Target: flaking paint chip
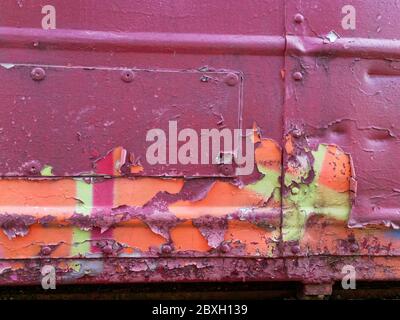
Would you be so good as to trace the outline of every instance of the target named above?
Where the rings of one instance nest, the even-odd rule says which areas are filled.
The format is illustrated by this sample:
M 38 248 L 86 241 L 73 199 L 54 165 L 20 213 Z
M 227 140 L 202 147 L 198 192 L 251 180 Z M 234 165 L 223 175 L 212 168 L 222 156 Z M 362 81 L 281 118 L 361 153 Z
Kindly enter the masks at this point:
M 324 43 L 333 43 L 338 39 L 340 38 L 340 35 L 333 30 L 329 32 L 326 36 L 324 40 Z
M 0 64 L 3 68 L 8 69 L 10 69 L 14 67 L 16 65 L 9 63 L 2 63 Z

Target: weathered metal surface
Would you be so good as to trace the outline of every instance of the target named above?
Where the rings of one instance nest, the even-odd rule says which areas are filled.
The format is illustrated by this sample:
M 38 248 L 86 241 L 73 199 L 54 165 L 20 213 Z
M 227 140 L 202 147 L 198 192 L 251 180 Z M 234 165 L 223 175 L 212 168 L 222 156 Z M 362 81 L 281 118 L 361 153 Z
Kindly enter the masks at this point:
M 43 1 L 6 1 L 1 2 L 0 53 L 0 74 L 3 84 L 0 90 L 0 225 L 4 232 L 0 236 L 0 284 L 39 283 L 41 266 L 48 264 L 55 265 L 59 283 L 169 281 L 258 281 L 268 280 L 301 281 L 316 289 L 326 288 L 342 277 L 341 268 L 347 264 L 354 265 L 359 280 L 399 280 L 400 243 L 396 229 L 398 220 L 398 172 L 395 167 L 399 154 L 397 118 L 399 41 L 397 35 L 399 10 L 397 1 L 351 1 L 234 1 L 229 5 L 213 1 L 111 1 L 106 5 L 87 0 L 74 5 L 58 0 L 51 3 L 57 11 L 57 27 L 53 30 L 41 30 Z M 167 130 L 169 121 L 178 121 L 182 128 L 207 129 L 252 129 L 255 168 L 250 175 L 238 176 L 214 164 L 152 166 L 145 162 L 146 131 L 155 127 Z M 343 23 L 350 4 L 356 11 L 356 26 L 350 30 Z
M 3 105 L 0 112 L 0 126 L 5 134 L 1 136 L 0 176 L 40 176 L 43 169 L 47 167 L 53 176 L 108 175 L 182 176 L 226 176 L 231 174 L 221 173 L 217 165 L 168 163 L 164 165 L 152 165 L 145 161 L 147 144 L 146 135 L 150 128 L 156 128 L 168 133 L 169 143 L 175 134 L 168 121 L 175 121 L 178 125 L 177 130 L 185 129 L 188 123 L 194 131 L 228 128 L 232 130 L 240 127 L 241 109 L 241 75 L 233 72 L 187 71 L 172 70 L 168 71 L 77 67 L 62 67 L 31 65 L 15 65 L 0 68 L 0 76 L 4 82 L 0 90 L 0 99 Z M 106 156 L 116 148 L 121 149 L 118 156 L 115 151 L 113 160 Z M 177 148 L 183 145 L 183 141 L 176 141 Z M 229 83 L 230 78 L 237 81 Z
M 350 4 L 356 12 L 355 29 L 348 30 L 341 25 L 347 11 L 340 9 L 351 3 L 339 1 L 319 5 L 315 3 L 300 4 L 295 1 L 287 1 L 286 12 L 289 18 L 301 13 L 306 19 L 300 23 L 291 18 L 286 21 L 287 41 L 285 68 L 289 74 L 298 73 L 302 75 L 300 82 L 288 77 L 286 83 L 285 114 L 284 118 L 287 148 L 285 166 L 291 174 L 295 170 L 296 180 L 286 174 L 284 192 L 286 201 L 284 216 L 283 239 L 301 240 L 307 219 L 316 214 L 339 221 L 347 221 L 350 227 L 362 227 L 368 224 L 380 224 L 397 228 L 398 214 L 398 172 L 395 168 L 395 159 L 399 158 L 398 129 L 396 119 L 400 116 L 396 101 L 398 96 L 398 72 L 396 66 L 399 45 L 395 28 L 398 10 L 396 2 L 377 3 L 368 1 L 355 1 Z M 353 253 L 367 248 L 365 241 L 363 245 L 353 244 Z M 293 196 L 293 186 L 301 190 Z M 312 224 L 320 224 L 321 220 L 314 218 Z M 384 240 L 379 244 L 385 248 Z M 323 14 L 324 24 L 320 23 Z

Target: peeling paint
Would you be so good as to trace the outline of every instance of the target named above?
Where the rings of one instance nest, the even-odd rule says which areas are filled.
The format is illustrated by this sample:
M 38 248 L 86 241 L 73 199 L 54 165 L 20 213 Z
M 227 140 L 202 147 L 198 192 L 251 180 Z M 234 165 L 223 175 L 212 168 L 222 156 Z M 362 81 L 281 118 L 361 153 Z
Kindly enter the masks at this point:
M 284 241 L 300 240 L 303 235 L 305 226 L 308 218 L 312 215 L 321 215 L 334 218 L 339 221 L 347 221 L 351 210 L 351 197 L 350 182 L 351 176 L 354 171 L 351 167 L 351 162 L 350 157 L 343 152 L 338 146 L 321 144 L 314 151 L 309 147 L 306 140 L 300 135 L 295 136 L 289 135 L 286 141 L 286 150 L 288 155 L 287 168 L 285 172 L 285 190 L 283 200 L 283 218 L 282 235 Z

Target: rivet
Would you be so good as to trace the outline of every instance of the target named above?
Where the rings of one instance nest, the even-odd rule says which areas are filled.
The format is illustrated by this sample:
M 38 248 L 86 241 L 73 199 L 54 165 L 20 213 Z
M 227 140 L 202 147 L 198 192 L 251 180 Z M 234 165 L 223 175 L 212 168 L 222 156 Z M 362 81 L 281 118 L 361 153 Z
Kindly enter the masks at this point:
M 301 72 L 294 72 L 293 75 L 293 79 L 297 81 L 299 81 L 303 79 L 303 76 Z
M 354 243 L 352 245 L 351 243 L 349 250 L 350 248 L 350 252 L 356 252 L 360 249 L 359 248 L 358 244 Z
M 234 175 L 235 170 L 233 165 L 225 164 L 220 164 L 218 167 L 219 171 L 224 175 L 227 176 Z
M 298 254 L 300 251 L 300 246 L 298 245 L 293 245 L 291 248 L 291 252 L 294 254 Z
M 172 248 L 171 245 L 167 244 L 163 245 L 161 248 L 161 252 L 165 254 L 168 254 L 172 252 Z
M 22 167 L 24 174 L 31 176 L 36 176 L 40 175 L 41 170 L 41 166 L 42 167 L 38 161 L 34 160 L 24 163 Z
M 38 173 L 37 167 L 36 169 L 33 165 L 30 169 L 29 167 L 29 173 L 33 175 L 37 175 Z
M 102 248 L 102 252 L 107 255 L 108 255 L 112 254 L 113 250 L 113 249 L 112 245 L 108 245 L 110 244 L 106 245 Z
M 220 246 L 220 251 L 223 253 L 228 253 L 230 250 L 230 246 L 227 244 L 225 243 Z
M 51 254 L 52 250 L 49 246 L 44 246 L 43 248 L 42 246 L 41 253 L 42 255 L 46 255 L 46 256 Z
M 227 85 L 231 86 L 235 86 L 239 81 L 239 77 L 234 73 L 228 73 L 225 78 L 224 80 Z
M 297 128 L 292 131 L 292 136 L 296 138 L 300 138 L 302 135 L 302 133 L 300 129 Z
M 31 78 L 36 81 L 40 81 L 44 79 L 46 75 L 45 70 L 43 68 L 37 67 L 33 69 L 32 68 L 31 74 Z
M 299 193 L 299 191 L 300 191 L 298 187 L 292 187 L 291 191 L 292 195 L 293 193 L 294 195 Z
M 128 83 L 133 81 L 135 75 L 134 75 L 133 71 L 129 70 L 123 70 L 121 73 L 121 78 L 123 81 Z
M 294 21 L 299 24 L 303 22 L 304 22 L 304 16 L 302 14 L 298 13 L 294 16 Z

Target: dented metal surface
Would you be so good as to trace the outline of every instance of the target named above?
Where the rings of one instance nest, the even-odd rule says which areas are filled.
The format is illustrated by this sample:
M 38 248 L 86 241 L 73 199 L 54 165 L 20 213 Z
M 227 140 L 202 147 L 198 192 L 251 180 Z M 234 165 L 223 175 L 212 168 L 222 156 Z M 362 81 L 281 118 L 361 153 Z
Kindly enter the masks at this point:
M 400 155 L 397 120 L 400 115 L 397 107 L 400 46 L 397 36 L 398 2 L 351 1 L 358 14 L 372 19 L 358 19 L 356 30 L 344 30 L 341 24 L 345 1 L 267 1 L 235 2 L 228 7 L 213 1 L 158 2 L 112 1 L 105 6 L 82 0 L 76 9 L 59 0 L 52 1 L 59 15 L 57 30 L 40 30 L 41 1 L 6 1 L 0 4 L 4 15 L 0 29 L 0 76 L 3 81 L 0 93 L 0 228 L 1 284 L 37 283 L 41 264 L 54 263 L 60 283 L 164 281 L 292 280 L 307 283 L 330 283 L 340 278 L 342 265 L 353 264 L 365 280 L 399 280 L 400 243 L 397 228 L 399 221 L 399 176 L 395 166 Z M 168 129 L 168 121 L 176 121 L 182 128 L 253 129 L 255 170 L 249 176 L 236 176 L 230 168 L 216 165 L 180 165 L 152 166 L 145 162 L 146 131 L 152 128 Z M 70 13 L 77 10 L 85 13 L 79 16 Z

